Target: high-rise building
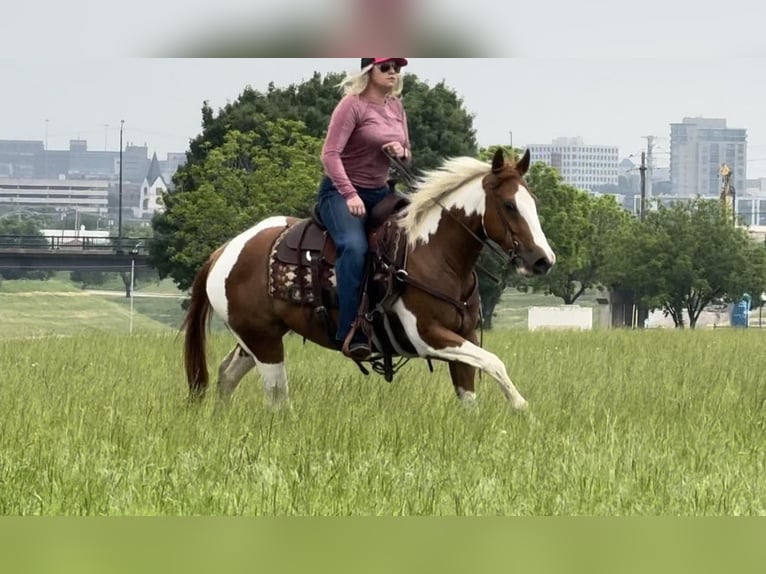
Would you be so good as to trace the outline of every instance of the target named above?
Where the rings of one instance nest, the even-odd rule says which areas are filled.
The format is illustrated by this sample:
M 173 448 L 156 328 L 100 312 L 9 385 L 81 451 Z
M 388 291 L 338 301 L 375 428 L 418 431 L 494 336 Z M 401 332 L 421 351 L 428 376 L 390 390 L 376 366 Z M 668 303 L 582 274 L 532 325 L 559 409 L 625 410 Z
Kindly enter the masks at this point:
M 727 127 L 727 120 L 718 118 L 684 117 L 681 123 L 671 123 L 670 179 L 673 195 L 691 197 L 696 195 L 709 196 L 719 195 L 721 190 L 721 179 L 719 172 L 724 162 L 732 171 L 732 179 L 735 190 L 745 190 L 747 157 L 746 129 Z
M 581 137 L 561 137 L 553 140 L 551 144 L 531 144 L 527 146 L 530 152 L 532 162 L 541 161 L 557 169 L 566 183 L 583 190 L 592 190 L 596 187 L 607 184 L 618 185 L 619 152 L 617 146 L 597 145 L 586 145 Z

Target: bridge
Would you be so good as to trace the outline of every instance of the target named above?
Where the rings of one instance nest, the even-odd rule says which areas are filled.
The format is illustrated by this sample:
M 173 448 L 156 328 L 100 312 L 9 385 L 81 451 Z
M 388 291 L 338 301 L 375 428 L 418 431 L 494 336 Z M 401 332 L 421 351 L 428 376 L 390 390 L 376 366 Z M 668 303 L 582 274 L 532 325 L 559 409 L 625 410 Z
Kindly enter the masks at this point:
M 152 238 L 104 237 L 55 237 L 8 235 L 0 235 L 0 275 L 4 269 L 38 269 L 61 270 L 88 269 L 110 271 L 130 271 L 132 264 L 137 268 L 149 268 L 148 253 Z

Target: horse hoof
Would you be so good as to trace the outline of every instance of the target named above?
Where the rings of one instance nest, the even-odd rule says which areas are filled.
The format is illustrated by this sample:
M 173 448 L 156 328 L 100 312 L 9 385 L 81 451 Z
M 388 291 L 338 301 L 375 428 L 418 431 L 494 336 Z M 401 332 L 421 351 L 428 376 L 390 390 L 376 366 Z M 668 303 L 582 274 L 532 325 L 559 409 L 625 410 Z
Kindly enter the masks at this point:
M 528 411 L 529 407 L 528 403 L 525 399 L 521 399 L 513 402 L 512 406 L 514 410 L 523 411 Z

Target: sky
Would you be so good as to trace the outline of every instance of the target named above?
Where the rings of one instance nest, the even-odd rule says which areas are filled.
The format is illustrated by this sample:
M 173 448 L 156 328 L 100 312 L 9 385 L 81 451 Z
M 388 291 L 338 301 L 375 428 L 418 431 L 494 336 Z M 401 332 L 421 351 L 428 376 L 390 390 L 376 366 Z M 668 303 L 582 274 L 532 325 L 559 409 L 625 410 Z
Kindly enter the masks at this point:
M 668 165 L 670 123 L 694 116 L 726 118 L 729 126 L 748 129 L 748 178 L 766 177 L 766 81 L 764 59 L 604 59 L 518 58 L 434 59 L 412 58 L 405 70 L 432 84 L 443 80 L 460 95 L 467 110 L 475 115 L 474 123 L 480 145 L 549 143 L 556 136 L 582 136 L 586 144 L 619 145 L 621 157 L 639 153 L 646 147 L 646 135 L 655 135 L 655 166 Z M 87 139 L 89 150 L 118 150 L 120 120 L 125 120 L 124 143 L 145 144 L 162 159 L 167 152 L 185 152 L 189 140 L 201 132 L 201 105 L 205 99 L 216 109 L 237 98 L 246 85 L 263 90 L 271 80 L 280 85 L 303 81 L 316 72 L 358 70 L 358 58 L 316 59 L 235 59 L 140 58 L 76 59 L 28 58 L 19 60 L 0 59 L 0 139 L 45 139 L 47 130 L 48 149 L 66 149 L 70 139 Z
M 303 81 L 317 71 L 324 73 L 358 69 L 358 58 L 332 58 L 340 54 L 380 53 L 429 56 L 465 56 L 461 58 L 412 57 L 407 71 L 432 84 L 443 80 L 462 97 L 466 108 L 475 115 L 474 123 L 480 145 L 548 143 L 557 136 L 582 136 L 587 144 L 618 145 L 621 156 L 640 156 L 648 135 L 656 136 L 655 166 L 668 164 L 670 123 L 694 116 L 726 118 L 729 126 L 748 129 L 748 177 L 766 177 L 766 74 L 766 38 L 762 32 L 766 4 L 749 0 L 729 0 L 724 4 L 710 0 L 644 0 L 639 4 L 616 3 L 612 0 L 550 0 L 543 2 L 471 0 L 219 0 L 214 4 L 197 0 L 132 0 L 128 7 L 114 2 L 27 0 L 5 4 L 0 22 L 0 139 L 46 139 L 50 149 L 66 149 L 70 139 L 85 138 L 91 149 L 118 149 L 120 120 L 125 120 L 124 141 L 146 145 L 162 159 L 167 152 L 183 152 L 200 130 L 200 108 L 206 99 L 215 109 L 237 98 L 246 85 L 263 90 L 271 80 L 280 85 Z M 272 58 L 276 55 L 323 56 L 314 58 Z
M 132 0 L 128 3 L 87 0 L 20 0 L 4 2 L 0 28 L 0 54 L 19 52 L 26 56 L 75 55 L 100 58 L 104 57 L 189 55 L 200 45 L 211 46 L 210 40 L 220 43 L 234 35 L 245 36 L 252 46 L 260 38 L 274 39 L 276 31 L 287 43 L 298 44 L 302 37 L 276 24 L 307 25 L 314 35 L 327 41 L 324 47 L 330 48 L 329 37 L 338 37 L 337 30 L 343 28 L 350 41 L 350 31 L 364 29 L 363 43 L 369 44 L 377 31 L 385 34 L 375 41 L 395 40 L 402 49 L 417 38 L 400 35 L 386 24 L 393 22 L 400 29 L 431 30 L 444 27 L 473 46 L 474 56 L 491 57 L 617 58 L 766 57 L 766 40 L 762 30 L 766 6 L 755 0 L 644 0 L 630 3 L 611 0 L 549 0 L 538 2 L 511 0 L 289 0 L 218 0 L 214 3 L 197 0 Z M 359 45 L 344 54 L 360 53 Z

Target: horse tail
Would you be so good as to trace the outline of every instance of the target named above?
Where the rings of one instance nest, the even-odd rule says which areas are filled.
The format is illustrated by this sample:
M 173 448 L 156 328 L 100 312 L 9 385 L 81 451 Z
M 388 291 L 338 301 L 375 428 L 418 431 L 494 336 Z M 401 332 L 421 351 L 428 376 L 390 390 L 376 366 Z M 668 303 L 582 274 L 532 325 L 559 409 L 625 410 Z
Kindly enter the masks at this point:
M 211 256 L 199 270 L 192 285 L 190 305 L 180 330 L 186 329 L 184 352 L 184 365 L 191 398 L 201 398 L 206 391 L 209 381 L 205 347 L 206 339 L 206 330 L 212 308 L 206 292 L 207 277 L 216 258 Z

